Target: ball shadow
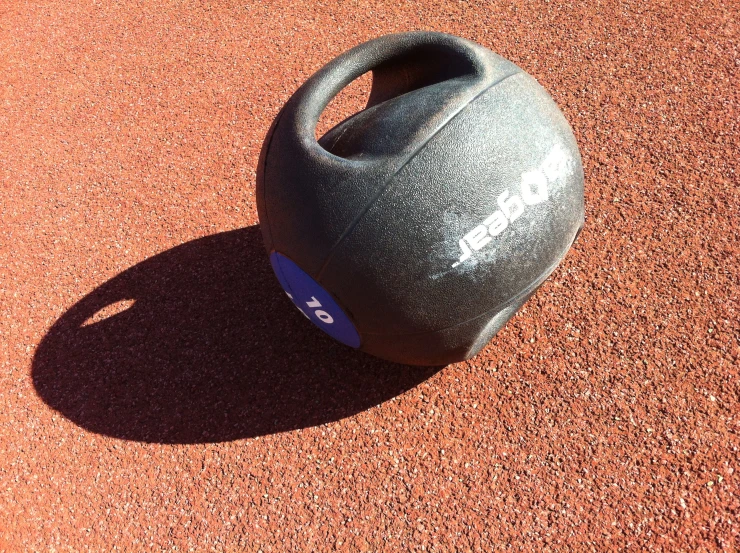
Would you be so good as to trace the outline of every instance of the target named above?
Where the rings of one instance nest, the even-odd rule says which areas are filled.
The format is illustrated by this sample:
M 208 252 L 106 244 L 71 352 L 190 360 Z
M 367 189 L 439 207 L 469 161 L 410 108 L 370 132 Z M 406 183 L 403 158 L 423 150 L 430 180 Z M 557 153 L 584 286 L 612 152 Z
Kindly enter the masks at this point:
M 235 440 L 303 428 L 342 419 L 381 403 L 419 384 L 440 369 L 399 365 L 383 361 L 336 343 L 306 321 L 282 292 L 269 266 L 257 225 L 191 241 L 143 261 L 111 279 L 77 303 L 56 322 L 38 346 L 33 363 L 33 381 L 38 394 L 49 405 L 86 430 L 123 439 L 161 443 L 197 443 Z M 128 308 L 104 318 L 109 306 L 121 305 Z

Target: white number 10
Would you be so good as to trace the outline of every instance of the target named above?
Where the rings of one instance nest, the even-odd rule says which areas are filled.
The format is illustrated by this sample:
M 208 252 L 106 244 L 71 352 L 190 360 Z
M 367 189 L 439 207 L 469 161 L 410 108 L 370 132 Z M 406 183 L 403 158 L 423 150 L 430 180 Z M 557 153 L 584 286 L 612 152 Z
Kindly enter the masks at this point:
M 331 324 L 334 322 L 332 316 L 325 311 L 317 309 L 314 313 L 321 321 L 327 324 Z M 310 297 L 312 301 L 306 302 L 307 306 L 312 309 L 322 307 L 321 303 L 314 297 Z

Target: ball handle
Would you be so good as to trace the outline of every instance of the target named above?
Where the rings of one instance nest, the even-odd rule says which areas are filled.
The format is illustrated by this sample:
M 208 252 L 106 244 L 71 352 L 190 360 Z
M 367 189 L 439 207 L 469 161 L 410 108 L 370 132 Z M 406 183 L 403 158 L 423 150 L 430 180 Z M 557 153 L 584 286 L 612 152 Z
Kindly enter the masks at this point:
M 315 137 L 315 129 L 321 114 L 332 99 L 344 88 L 354 80 L 369 71 L 373 71 L 373 84 L 367 108 L 410 91 L 433 83 L 464 76 L 478 82 L 482 89 L 494 71 L 489 52 L 476 44 L 461 38 L 439 32 L 411 32 L 384 36 L 359 45 L 334 59 L 315 74 L 296 92 L 289 102 L 292 106 L 285 111 L 286 121 L 301 142 L 303 148 L 312 155 L 337 158 L 319 146 Z

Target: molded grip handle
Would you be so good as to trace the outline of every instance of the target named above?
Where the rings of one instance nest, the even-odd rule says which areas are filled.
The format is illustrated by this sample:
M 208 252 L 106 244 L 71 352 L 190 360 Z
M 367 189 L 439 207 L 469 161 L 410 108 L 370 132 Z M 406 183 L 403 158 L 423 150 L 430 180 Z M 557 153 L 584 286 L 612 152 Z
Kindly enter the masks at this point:
M 315 129 L 321 114 L 332 99 L 345 87 L 355 79 L 369 71 L 374 71 L 374 81 L 367 108 L 400 94 L 454 77 L 468 76 L 474 81 L 478 81 L 482 88 L 494 72 L 491 63 L 490 52 L 469 41 L 443 33 L 415 32 L 385 36 L 362 44 L 337 57 L 312 76 L 291 98 L 286 122 L 300 140 L 304 148 L 314 154 L 335 157 L 322 148 L 315 139 Z

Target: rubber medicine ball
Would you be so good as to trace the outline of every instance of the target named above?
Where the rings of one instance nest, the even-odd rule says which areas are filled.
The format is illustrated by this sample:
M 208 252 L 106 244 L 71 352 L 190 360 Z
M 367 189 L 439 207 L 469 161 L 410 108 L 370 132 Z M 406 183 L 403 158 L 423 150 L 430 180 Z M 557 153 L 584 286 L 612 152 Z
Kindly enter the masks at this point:
M 260 225 L 273 269 L 284 290 L 306 317 L 338 341 L 385 359 L 408 364 L 439 365 L 471 358 L 485 345 L 559 264 L 584 223 L 583 171 L 578 148 L 569 125 L 548 93 L 519 67 L 475 43 L 442 33 L 414 32 L 381 37 L 358 46 L 334 59 L 302 85 L 279 112 L 263 145 L 256 179 Z M 372 70 L 372 86 L 367 107 L 340 123 L 317 141 L 314 132 L 323 109 L 347 84 Z

